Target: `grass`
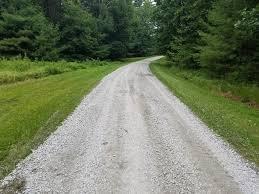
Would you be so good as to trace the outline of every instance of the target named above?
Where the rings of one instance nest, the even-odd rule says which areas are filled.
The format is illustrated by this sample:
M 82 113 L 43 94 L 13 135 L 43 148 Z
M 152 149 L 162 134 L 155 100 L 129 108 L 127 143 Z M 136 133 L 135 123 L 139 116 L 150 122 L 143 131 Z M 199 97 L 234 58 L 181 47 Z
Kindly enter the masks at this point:
M 96 61 L 74 62 L 59 61 L 57 62 L 35 61 L 31 61 L 28 59 L 21 60 L 13 59 L 5 60 L 7 59 L 3 59 L 1 60 L 0 61 L 0 85 L 10 83 L 12 83 L 29 79 L 36 79 L 49 76 L 50 75 L 54 75 L 63 73 L 73 71 L 80 69 L 85 69 L 90 67 L 91 66 L 96 65 L 101 66 L 109 64 L 107 63 L 109 62 L 101 61 Z
M 81 62 L 72 62 L 60 61 L 56 62 L 38 61 L 32 61 L 28 59 L 2 59 L 0 62 L 0 85 L 22 81 L 29 79 L 37 79 L 51 75 L 61 74 L 67 72 L 88 68 L 92 66 L 103 66 L 109 64 L 109 62 L 105 61 L 92 60 Z M 136 57 L 134 58 L 124 58 L 119 61 L 121 63 L 128 63 L 143 59 L 146 57 Z
M 23 74 L 27 76 L 34 72 L 39 72 L 43 71 L 48 73 L 39 79 L 26 77 L 26 81 L 14 80 L 15 83 L 3 82 L 0 86 L 0 179 L 7 175 L 15 166 L 18 162 L 29 154 L 35 148 L 47 138 L 50 133 L 54 131 L 57 127 L 74 109 L 88 92 L 106 75 L 122 65 L 132 61 L 132 59 L 127 59 L 122 62 L 94 62 L 73 63 L 59 62 L 55 63 L 45 62 L 29 62 L 26 66 L 26 61 L 8 61 L 6 65 L 2 60 L 0 63 L 0 72 L 4 72 L 8 71 L 12 73 L 17 72 L 17 75 Z M 15 66 L 18 64 L 25 63 L 20 67 Z M 134 61 L 143 58 L 135 58 Z M 77 68 L 81 65 L 83 68 Z
M 165 58 L 160 60 L 155 62 L 151 65 L 151 69 L 154 74 L 178 97 L 204 122 L 212 129 L 224 139 L 230 143 L 237 151 L 247 159 L 259 166 L 259 110 L 255 107 L 251 107 L 241 99 L 252 100 L 258 102 L 259 98 L 259 88 L 255 86 L 250 86 L 230 84 L 223 80 L 213 80 L 209 79 L 197 72 L 184 70 L 180 70 L 176 68 L 170 68 Z M 237 95 L 241 98 L 236 99 L 228 97 L 222 94 L 222 92 L 226 92 Z

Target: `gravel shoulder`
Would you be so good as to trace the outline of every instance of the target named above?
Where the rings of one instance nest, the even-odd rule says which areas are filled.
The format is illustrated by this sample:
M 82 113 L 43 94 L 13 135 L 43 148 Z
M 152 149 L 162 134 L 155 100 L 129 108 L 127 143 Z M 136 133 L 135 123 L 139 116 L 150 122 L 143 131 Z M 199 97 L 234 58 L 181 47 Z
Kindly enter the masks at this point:
M 105 77 L 95 89 L 88 95 L 84 99 L 76 109 L 50 137 L 36 150 L 23 161 L 17 167 L 11 174 L 2 181 L 2 186 L 10 184 L 15 180 L 22 180 L 22 192 L 27 193 L 51 192 L 56 193 L 259 193 L 259 178 L 258 171 L 241 157 L 226 143 L 218 137 L 209 129 L 154 76 L 149 69 L 149 63 L 160 57 L 153 57 L 124 66 Z

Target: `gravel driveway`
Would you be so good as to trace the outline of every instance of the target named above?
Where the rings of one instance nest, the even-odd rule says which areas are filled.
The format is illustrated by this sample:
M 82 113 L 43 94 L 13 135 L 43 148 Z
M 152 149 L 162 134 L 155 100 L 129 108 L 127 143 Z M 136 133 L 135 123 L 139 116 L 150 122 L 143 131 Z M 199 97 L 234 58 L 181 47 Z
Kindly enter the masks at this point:
M 201 122 L 192 112 L 161 84 L 159 80 L 153 76 L 149 69 L 149 62 L 160 57 L 154 57 L 124 66 L 104 78 L 101 82 L 81 103 L 76 109 L 48 140 L 23 161 L 18 166 L 1 184 L 5 184 L 16 178 L 24 180 L 24 193 L 48 192 L 57 193 L 197 193 L 259 193 L 259 180 L 257 172 L 234 151 Z

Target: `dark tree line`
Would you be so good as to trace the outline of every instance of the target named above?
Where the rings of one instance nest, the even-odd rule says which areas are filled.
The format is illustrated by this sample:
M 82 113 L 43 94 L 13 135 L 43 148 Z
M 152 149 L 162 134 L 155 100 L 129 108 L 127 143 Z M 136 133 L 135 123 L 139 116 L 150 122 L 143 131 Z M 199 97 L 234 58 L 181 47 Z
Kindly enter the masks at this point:
M 159 0 L 157 4 L 156 14 L 159 49 L 161 53 L 167 53 L 172 65 L 179 66 L 183 68 L 202 69 L 206 71 L 213 77 L 230 78 L 235 80 L 259 82 L 259 4 L 257 0 L 243 1 L 245 0 Z
M 258 0 L 156 0 L 156 6 L 152 0 L 0 0 L 0 57 L 14 57 L 19 56 L 42 60 L 56 60 L 60 59 L 75 60 L 81 60 L 93 58 L 98 59 L 114 59 L 129 56 L 144 56 L 154 54 L 157 48 L 162 54 L 166 53 L 172 64 L 182 68 L 201 69 L 213 77 L 228 78 L 244 81 L 259 82 L 259 53 L 258 49 L 259 43 L 259 9 Z
M 145 23 L 151 20 L 152 15 L 143 15 L 140 9 L 144 10 L 142 6 L 146 7 L 150 13 L 153 12 L 154 8 L 149 1 L 139 1 L 136 3 L 129 0 L 1 0 L 0 5 L 1 14 L 0 15 L 0 56 L 5 57 L 25 56 L 33 59 L 54 60 L 62 59 L 73 60 L 81 60 L 94 58 L 99 59 L 111 59 L 120 58 L 128 56 L 149 55 L 154 53 L 154 44 L 149 43 L 155 39 L 154 35 L 149 32 L 145 36 L 145 29 L 154 29 L 154 22 Z M 139 39 L 138 35 L 145 37 L 143 44 L 139 44 Z

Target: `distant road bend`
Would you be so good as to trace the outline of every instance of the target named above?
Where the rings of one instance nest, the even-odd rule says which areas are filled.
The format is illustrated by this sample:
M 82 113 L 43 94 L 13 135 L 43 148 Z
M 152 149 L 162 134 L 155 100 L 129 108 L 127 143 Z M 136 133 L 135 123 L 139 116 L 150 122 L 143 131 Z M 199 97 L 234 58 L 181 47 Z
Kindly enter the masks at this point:
M 124 66 L 105 77 L 100 83 L 81 103 L 60 127 L 36 150 L 22 162 L 18 166 L 4 181 L 2 185 L 18 177 L 24 179 L 25 183 L 24 193 L 142 193 L 252 193 L 259 193 L 259 180 L 257 172 L 234 151 L 208 128 L 155 77 L 151 73 L 148 66 L 150 62 L 160 57 L 153 57 Z

